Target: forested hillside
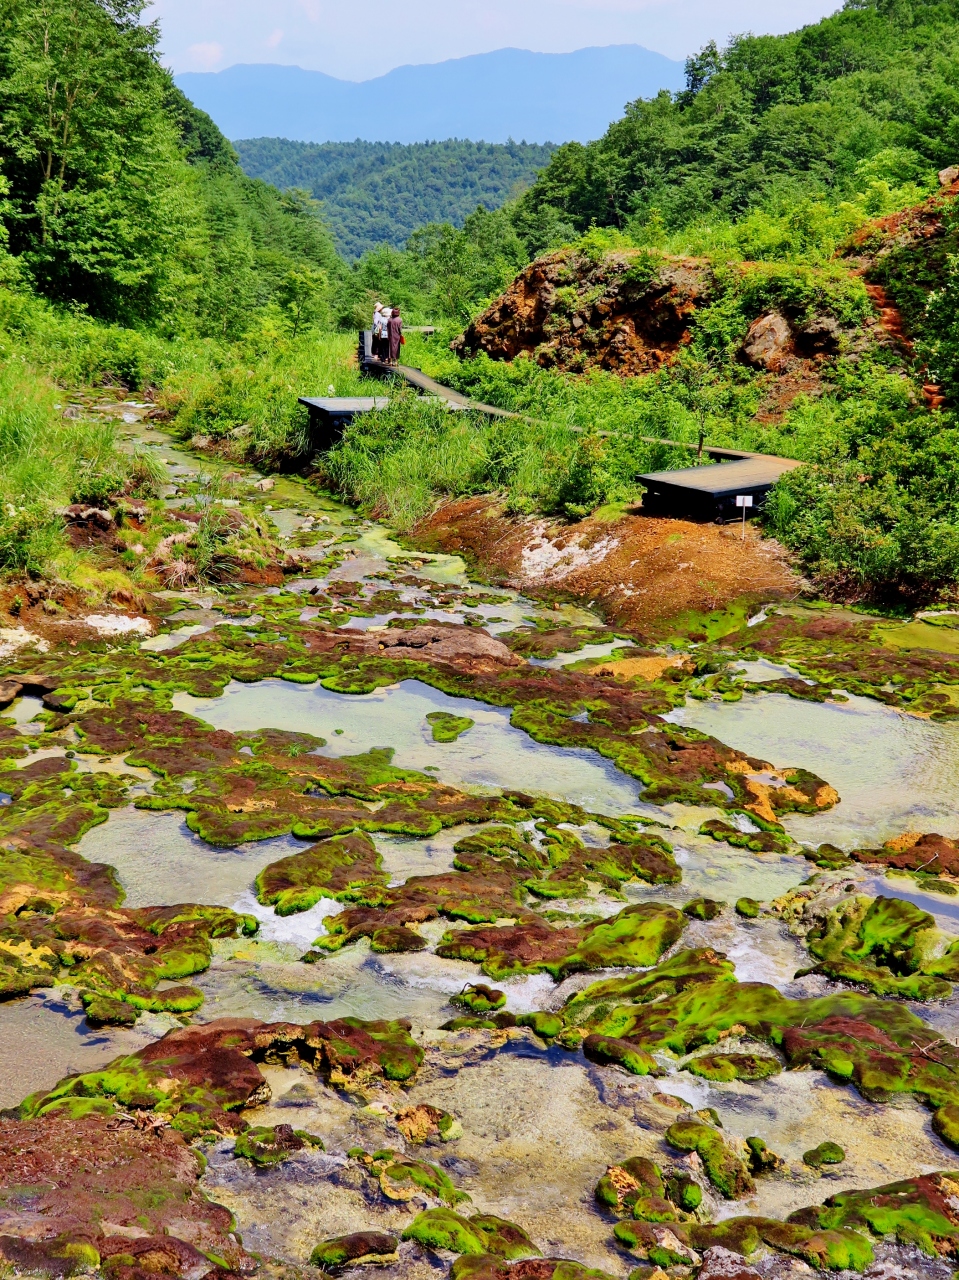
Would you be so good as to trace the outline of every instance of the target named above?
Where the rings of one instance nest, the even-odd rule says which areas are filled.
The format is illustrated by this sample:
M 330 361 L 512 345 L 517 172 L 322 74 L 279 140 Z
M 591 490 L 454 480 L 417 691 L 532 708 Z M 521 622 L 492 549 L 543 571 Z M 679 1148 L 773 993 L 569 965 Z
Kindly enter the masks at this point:
M 458 360 L 434 342 L 412 354 L 430 373 L 486 401 L 536 416 L 504 468 L 504 441 L 495 425 L 483 440 L 457 440 L 458 428 L 427 443 L 354 437 L 339 467 L 371 504 L 381 476 L 404 474 L 392 455 L 407 451 L 417 490 L 469 494 L 508 486 L 512 508 L 579 515 L 605 502 L 630 501 L 639 468 L 681 464 L 681 455 L 652 457 L 644 436 L 711 442 L 784 454 L 807 463 L 779 482 L 763 517 L 821 589 L 838 598 L 900 605 L 956 593 L 959 560 L 959 198 L 959 3 L 854 0 L 835 16 L 784 37 L 741 37 L 688 60 L 686 90 L 633 104 L 597 143 L 561 147 L 528 193 L 498 213 L 528 256 L 543 255 L 454 342 Z
M 400 249 L 414 230 L 428 223 L 449 223 L 458 228 L 479 205 L 495 210 L 528 187 L 556 150 L 555 146 L 520 143 L 492 144 L 455 140 L 407 145 L 365 142 L 313 144 L 278 138 L 259 138 L 234 142 L 242 167 L 250 177 L 266 181 L 281 189 L 302 188 L 323 203 L 323 211 L 341 252 L 351 260 L 384 243 Z
M 157 27 L 140 23 L 140 0 L 7 1 L 0 30 L 0 168 L 9 187 L 3 213 L 9 253 L 8 270 L 48 298 L 122 324 L 146 325 L 167 333 L 234 337 L 246 328 L 251 310 L 286 302 L 293 276 L 302 277 L 311 296 L 340 266 L 330 235 L 307 198 L 281 193 L 244 175 L 231 148 L 210 120 L 185 99 L 157 60 Z
M 654 237 L 659 227 L 676 228 L 703 219 L 735 218 L 756 207 L 773 211 L 803 194 L 822 194 L 835 198 L 854 191 L 864 175 L 900 184 L 952 163 L 959 154 L 959 8 L 955 0 L 850 0 L 838 14 L 786 36 L 738 36 L 722 51 L 711 44 L 688 62 L 686 91 L 638 101 L 596 143 L 563 145 L 522 203 L 521 221 L 532 229 L 546 205 L 582 231 L 591 225 L 630 227 Z

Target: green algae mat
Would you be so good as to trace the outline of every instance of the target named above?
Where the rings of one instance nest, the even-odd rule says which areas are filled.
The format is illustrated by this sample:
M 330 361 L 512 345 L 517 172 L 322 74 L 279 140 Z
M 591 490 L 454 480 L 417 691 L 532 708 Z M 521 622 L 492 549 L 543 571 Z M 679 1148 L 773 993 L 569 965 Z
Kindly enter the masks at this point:
M 248 498 L 266 526 L 268 496 L 291 507 L 273 526 L 315 558 L 291 561 L 280 581 L 156 599 L 147 610 L 161 644 L 119 632 L 8 652 L 0 672 L 0 1017 L 33 1001 L 46 1019 L 78 1020 L 99 1046 L 82 1070 L 31 1076 L 0 1121 L 0 1257 L 11 1269 L 48 1274 L 304 1277 L 374 1265 L 404 1280 L 427 1260 L 453 1276 L 524 1280 L 710 1274 L 719 1249 L 759 1266 L 778 1254 L 819 1272 L 959 1264 L 959 1015 L 953 1014 L 959 935 L 944 904 L 959 875 L 959 831 L 890 831 L 885 845 L 797 844 L 790 824 L 815 822 L 843 805 L 833 781 L 786 759 L 765 760 L 670 718 L 691 700 L 723 706 L 754 695 L 738 664 L 763 659 L 788 667 L 764 688 L 819 707 L 855 694 L 948 730 L 959 668 L 945 623 L 895 623 L 832 609 L 734 607 L 673 622 L 666 646 L 472 585 L 446 562 L 435 571 L 325 498 L 290 479 Z M 121 810 L 136 834 L 120 865 L 165 857 L 150 841 L 158 828 L 204 868 L 213 897 L 222 860 L 249 859 L 246 891 L 222 903 L 138 899 L 106 854 Z M 571 770 L 580 762 L 632 789 L 633 804 L 573 803 L 545 766 L 539 788 L 489 782 L 482 751 L 506 738 Z M 436 753 L 429 767 L 411 767 L 401 748 L 391 691 L 412 680 L 438 700 L 406 733 Z M 270 688 L 300 699 L 324 689 L 343 699 L 306 729 L 269 721 Z M 351 698 L 380 709 L 376 745 L 344 751 Z M 616 645 L 615 659 L 539 665 L 594 644 Z M 228 728 L 211 723 L 225 704 L 260 718 Z M 176 636 L 185 602 L 206 629 Z M 763 893 L 772 867 L 792 888 Z

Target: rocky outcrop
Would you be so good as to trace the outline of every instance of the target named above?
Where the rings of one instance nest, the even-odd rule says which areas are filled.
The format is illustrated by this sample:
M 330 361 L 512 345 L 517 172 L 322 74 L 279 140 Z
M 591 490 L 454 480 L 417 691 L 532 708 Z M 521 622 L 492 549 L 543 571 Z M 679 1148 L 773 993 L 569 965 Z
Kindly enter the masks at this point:
M 793 336 L 788 321 L 779 312 L 773 312 L 757 318 L 750 327 L 741 348 L 741 354 L 744 361 L 754 367 L 760 367 L 771 370 L 778 366 L 782 359 L 793 351 Z
M 101 1268 L 125 1280 L 146 1280 L 158 1274 L 186 1279 L 249 1274 L 257 1268 L 232 1231 L 232 1214 L 223 1207 L 207 1200 L 198 1187 L 203 1159 L 189 1148 L 182 1135 L 165 1125 L 139 1124 L 133 1116 L 124 1115 L 122 1121 L 93 1114 L 73 1118 L 62 1113 L 19 1121 L 7 1118 L 0 1122 L 0 1195 L 3 1205 L 0 1227 L 0 1258 L 8 1270 L 63 1276 Z
M 800 325 L 776 310 L 758 317 L 751 325 L 740 348 L 740 356 L 744 363 L 771 373 L 794 372 L 797 365 L 820 358 L 837 355 L 843 347 L 844 337 L 849 347 L 855 338 L 854 331 L 845 334 L 834 317 L 826 314 L 817 314 Z
M 539 259 L 526 268 L 494 303 L 451 345 L 462 357 L 484 352 L 495 359 L 509 360 L 526 353 L 542 365 L 572 371 L 601 368 L 629 375 L 647 374 L 671 362 L 689 338 L 690 320 L 699 306 L 709 299 L 713 278 L 708 266 L 694 259 L 661 257 L 654 260 L 641 251 L 620 251 L 595 262 L 573 249 L 565 249 Z
M 926 302 L 931 292 L 940 288 L 946 276 L 948 259 L 959 250 L 959 224 L 956 219 L 956 201 L 959 196 L 959 165 L 943 169 L 939 176 L 941 189 L 920 204 L 869 222 L 854 234 L 844 249 L 844 256 L 862 272 L 877 312 L 879 331 L 886 343 L 908 355 L 912 353 L 912 341 L 922 338 L 926 319 Z M 939 408 L 944 402 L 940 386 L 930 383 L 923 387 L 923 396 L 930 408 Z

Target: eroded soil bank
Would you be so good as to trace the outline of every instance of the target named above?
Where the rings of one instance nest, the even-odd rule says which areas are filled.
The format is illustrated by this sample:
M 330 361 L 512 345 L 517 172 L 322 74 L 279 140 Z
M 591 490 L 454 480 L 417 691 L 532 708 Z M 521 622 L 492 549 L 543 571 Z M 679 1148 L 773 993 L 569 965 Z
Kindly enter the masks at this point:
M 493 499 L 482 496 L 445 503 L 411 530 L 412 546 L 462 555 L 486 579 L 543 598 L 572 598 L 595 604 L 609 622 L 655 635 L 672 619 L 686 612 L 708 613 L 736 601 L 760 603 L 797 597 L 805 583 L 790 566 L 784 549 L 747 525 L 745 541 L 740 528 L 634 513 L 599 513 L 571 524 L 507 516 Z

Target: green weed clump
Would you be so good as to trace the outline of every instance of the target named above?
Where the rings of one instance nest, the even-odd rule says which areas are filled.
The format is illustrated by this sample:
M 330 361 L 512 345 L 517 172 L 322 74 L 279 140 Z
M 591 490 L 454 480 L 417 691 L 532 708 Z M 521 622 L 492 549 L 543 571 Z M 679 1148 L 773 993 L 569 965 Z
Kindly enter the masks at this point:
M 224 445 L 230 455 L 276 466 L 290 459 L 306 459 L 310 452 L 306 409 L 298 403 L 299 396 L 351 396 L 369 394 L 357 370 L 349 365 L 356 337 L 313 330 L 292 337 L 276 317 L 267 315 L 260 317 L 243 339 L 231 344 L 203 344 L 205 360 L 193 359 L 182 362 L 165 377 L 159 403 L 175 416 L 177 432 L 188 438 L 203 435 L 216 445 Z
M 149 483 L 148 469 L 142 459 L 134 460 L 118 452 L 111 427 L 65 420 L 55 398 L 57 389 L 20 361 L 0 366 L 0 569 L 12 573 L 54 576 L 68 574 L 77 557 L 70 549 L 59 508 L 74 501 L 96 503 L 139 483 Z

